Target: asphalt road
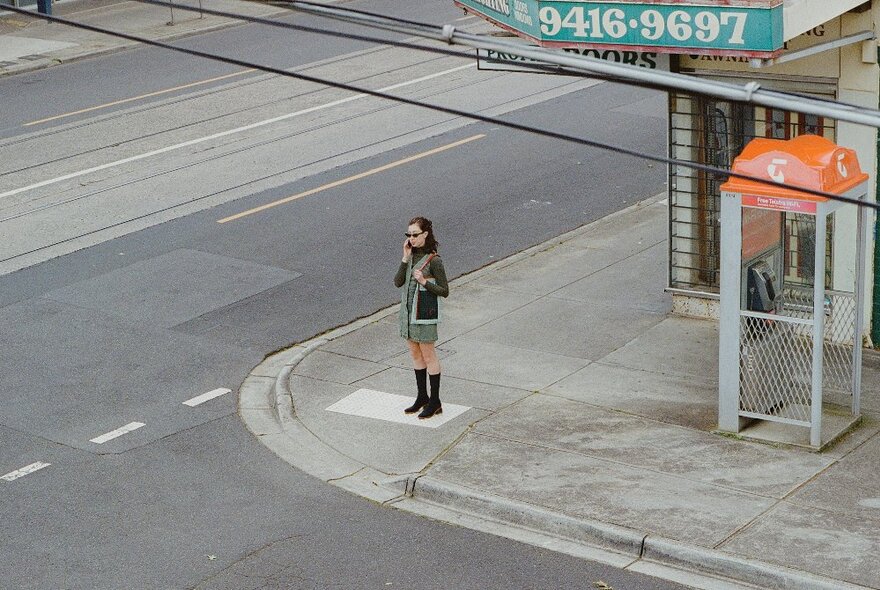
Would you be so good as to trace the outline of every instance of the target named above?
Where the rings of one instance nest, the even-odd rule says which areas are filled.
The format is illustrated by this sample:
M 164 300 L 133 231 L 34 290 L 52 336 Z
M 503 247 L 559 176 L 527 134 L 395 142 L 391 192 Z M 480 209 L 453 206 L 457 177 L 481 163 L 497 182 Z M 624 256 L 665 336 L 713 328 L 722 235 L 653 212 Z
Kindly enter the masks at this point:
M 420 213 L 434 219 L 449 275 L 455 277 L 664 190 L 665 171 L 640 162 L 482 124 L 471 124 L 141 229 L 0 277 L 0 372 L 4 394 L 0 407 L 0 474 L 42 461 L 50 465 L 12 481 L 0 481 L 0 581 L 3 589 L 328 588 L 588 588 L 600 580 L 617 589 L 677 588 L 673 584 L 378 507 L 297 472 L 273 456 L 249 434 L 237 418 L 235 392 L 249 370 L 268 353 L 394 303 L 397 296 L 391 283 L 408 218 Z M 663 96 L 603 84 L 505 114 L 509 119 L 662 153 L 665 144 Z M 151 50 L 137 50 L 39 72 L 40 83 L 24 84 L 34 74 L 2 80 L 1 93 L 20 84 L 48 100 L 55 88 L 66 87 L 64 103 L 24 110 L 19 121 L 3 120 L 8 131 L 23 121 L 94 105 L 94 88 L 100 80 L 102 101 L 223 74 L 216 66 L 173 60 L 146 75 Z M 241 47 L 285 68 L 350 50 L 354 47 L 298 40 L 296 54 L 265 39 L 271 35 L 243 26 L 185 41 L 205 47 Z M 222 224 L 217 220 L 481 134 L 468 143 Z M 433 3 L 364 2 L 357 5 L 374 10 L 391 7 L 402 16 L 449 17 L 450 7 Z M 181 403 L 218 387 L 233 390 L 193 408 Z M 94 438 L 132 423 L 144 425 L 99 445 Z

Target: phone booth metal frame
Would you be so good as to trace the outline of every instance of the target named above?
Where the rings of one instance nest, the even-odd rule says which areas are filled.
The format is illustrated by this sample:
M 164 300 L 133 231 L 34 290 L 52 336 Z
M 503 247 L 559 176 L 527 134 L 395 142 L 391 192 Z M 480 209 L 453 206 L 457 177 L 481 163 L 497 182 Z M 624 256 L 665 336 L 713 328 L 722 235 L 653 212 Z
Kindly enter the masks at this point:
M 810 428 L 810 447 L 822 448 L 823 389 L 836 378 L 841 390 L 851 394 L 853 422 L 860 417 L 862 338 L 864 332 L 865 268 L 870 208 L 859 206 L 853 288 L 837 291 L 826 287 L 826 233 L 829 216 L 842 208 L 855 206 L 786 188 L 733 177 L 721 186 L 721 262 L 719 367 L 719 431 L 738 433 L 753 420 L 763 420 Z M 868 175 L 862 172 L 855 152 L 819 136 L 805 135 L 789 140 L 756 139 L 749 143 L 731 167 L 737 173 L 866 201 Z M 784 230 L 778 237 L 779 244 L 776 248 L 775 214 L 784 225 L 785 216 L 795 212 L 815 217 L 813 288 L 792 289 L 785 284 L 783 261 L 786 255 Z M 744 233 L 747 256 L 756 257 L 744 260 Z

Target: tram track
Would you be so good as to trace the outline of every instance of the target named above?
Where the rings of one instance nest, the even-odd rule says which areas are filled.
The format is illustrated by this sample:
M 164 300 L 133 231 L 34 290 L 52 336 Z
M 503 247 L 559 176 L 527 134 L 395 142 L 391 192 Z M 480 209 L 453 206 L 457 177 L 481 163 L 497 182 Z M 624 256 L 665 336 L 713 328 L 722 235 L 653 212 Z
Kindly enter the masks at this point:
M 300 129 L 294 132 L 212 155 L 195 161 L 161 170 L 116 184 L 78 195 L 59 201 L 31 208 L 26 211 L 0 218 L 0 224 L 22 218 L 28 215 L 65 205 L 104 193 L 134 185 L 154 178 L 192 168 L 272 144 L 292 139 L 335 126 L 344 124 L 397 108 L 397 104 L 387 104 L 376 108 L 329 122 Z M 237 186 L 229 187 L 229 190 L 239 188 L 271 178 L 305 169 L 337 157 L 345 156 L 358 151 L 375 147 L 383 143 L 400 139 L 415 132 L 423 132 L 452 121 L 455 117 L 449 117 L 441 122 L 401 134 L 381 139 L 371 143 L 342 151 L 335 155 L 306 162 L 252 180 Z M 444 92 L 453 92 L 473 85 L 468 82 L 447 88 Z M 175 206 L 183 206 L 217 194 L 216 192 L 180 204 Z M 5 205 L 0 204 L 0 212 L 22 206 L 21 204 Z M 49 198 L 53 195 L 45 195 L 28 202 L 33 203 Z M 515 100 L 500 103 L 492 108 L 502 108 Z M 540 93 L 533 93 L 516 99 L 530 98 Z
M 277 74 L 254 72 L 250 78 L 219 83 L 214 86 L 191 90 L 181 87 L 182 94 L 173 95 L 166 98 L 155 98 L 156 91 L 143 95 L 144 103 L 102 113 L 93 108 L 97 105 L 68 114 L 74 116 L 80 113 L 84 115 L 78 121 L 66 123 L 62 120 L 67 114 L 63 113 L 47 116 L 44 120 L 53 126 L 39 127 L 27 132 L 0 138 L 0 149 L 70 130 L 82 130 L 101 122 L 153 110 L 167 106 L 207 97 L 272 80 L 281 79 Z M 324 67 L 329 67 L 356 58 L 399 50 L 391 46 L 379 46 L 354 51 L 290 68 L 286 71 L 305 73 Z M 18 126 L 0 129 L 0 133 L 27 128 L 34 123 L 29 122 Z M 447 58 L 444 56 L 432 55 L 420 63 L 426 64 Z M 414 43 L 425 43 L 421 38 L 407 38 L 402 41 Z M 108 106 L 130 100 L 130 96 L 120 100 L 111 102 Z M 350 82 L 358 82 L 370 77 L 369 76 L 353 78 Z M 463 48 L 460 52 L 463 57 L 471 57 Z M 393 74 L 395 69 L 386 71 Z
M 215 150 L 231 143 L 248 142 L 243 148 L 236 148 L 228 152 L 224 152 L 198 162 L 203 163 L 278 141 L 293 138 L 336 123 L 354 120 L 358 118 L 386 110 L 385 106 L 365 110 L 357 114 L 334 119 L 325 123 L 301 128 L 291 133 L 280 135 L 269 140 L 257 141 L 243 133 L 259 127 L 274 128 L 268 124 L 293 117 L 303 119 L 297 115 L 312 116 L 314 112 L 342 105 L 356 98 L 369 98 L 365 95 L 351 96 L 347 98 L 322 103 L 276 117 L 182 142 L 165 146 L 155 151 L 142 152 L 131 157 L 108 162 L 76 171 L 71 174 L 43 180 L 33 185 L 26 185 L 0 192 L 0 203 L 14 196 L 47 186 L 57 186 L 64 181 L 76 178 L 84 178 L 102 170 L 119 169 L 121 165 L 170 152 L 179 148 L 189 148 L 202 143 L 208 146 L 187 154 L 185 149 L 180 152 L 190 157 L 201 151 Z M 458 67 L 432 74 L 428 76 L 393 85 L 393 87 L 403 87 L 462 69 Z M 444 84 L 441 94 L 461 89 L 473 83 L 471 82 Z M 26 201 L 12 199 L 1 205 L 0 210 L 22 206 Z M 437 88 L 427 90 L 416 90 L 413 96 L 426 97 L 425 92 L 437 95 Z M 322 89 L 298 95 L 289 100 L 317 94 Z M 39 201 L 52 195 L 31 196 L 29 201 Z M 215 139 L 224 138 L 225 143 L 215 143 Z M 91 184 L 105 179 L 87 181 Z M 495 77 L 486 77 L 483 82 L 493 79 Z M 234 137 L 231 142 L 225 137 Z M 390 108 L 396 105 L 392 104 L 385 105 Z M 177 166 L 173 169 L 186 168 Z M 326 115 L 318 114 L 319 118 Z M 147 176 L 154 177 L 155 173 Z
M 315 84 L 291 84 L 282 76 L 257 73 L 250 77 L 130 104 L 102 113 L 90 108 L 84 117 L 51 120 L 50 126 L 0 141 L 0 163 L 11 167 L 0 175 L 0 222 L 6 241 L 0 244 L 0 275 L 170 220 L 239 199 L 264 194 L 273 199 L 281 187 L 438 136 L 471 124 L 466 120 Z M 361 49 L 289 69 L 413 98 L 471 108 L 476 112 L 499 115 L 566 94 L 597 82 L 551 76 L 519 78 L 516 73 L 476 71 L 473 55 L 463 51 L 461 57 L 428 55 L 394 47 L 382 46 Z
M 220 145 L 210 145 L 198 151 L 209 155 L 192 159 L 195 153 L 180 153 L 176 163 L 157 170 L 155 158 L 141 168 L 142 174 L 129 167 L 119 173 L 131 175 L 121 181 L 81 192 L 82 182 L 66 184 L 33 196 L 28 201 L 4 204 L 0 210 L 6 213 L 0 220 L 8 241 L 0 250 L 0 274 L 5 274 L 92 245 L 182 216 L 291 183 L 461 128 L 471 122 L 447 116 L 430 116 L 423 119 L 408 107 L 370 99 L 354 110 L 349 106 L 329 119 L 323 114 L 307 125 L 290 132 L 225 149 Z M 542 78 L 529 90 L 505 95 L 510 88 L 519 87 L 507 73 L 485 76 L 444 79 L 442 84 L 417 84 L 407 91 L 409 95 L 455 103 L 476 101 L 475 111 L 498 115 L 532 104 L 537 104 L 597 83 L 578 79 Z M 237 169 L 246 164 L 252 172 L 245 178 L 231 174 L 217 175 L 217 171 Z M 261 175 L 252 165 L 267 154 L 274 154 Z M 288 166 L 277 156 L 292 149 L 299 152 Z M 335 145 L 327 143 L 328 138 L 360 138 Z M 101 177 L 89 184 L 105 183 L 108 177 Z M 371 129 L 368 137 L 357 131 Z M 323 146 L 313 151 L 305 146 Z
M 374 147 L 413 134 L 409 132 L 375 142 L 367 146 L 361 146 L 348 150 L 327 158 L 323 158 L 269 174 L 238 185 L 232 186 L 179 203 L 122 221 L 100 227 L 76 236 L 44 245 L 40 247 L 5 258 L 0 258 L 0 264 L 8 262 L 79 239 L 85 236 L 96 234 L 122 225 L 181 208 L 215 197 L 223 193 L 247 187 L 272 178 L 314 166 L 341 156 L 349 155 L 370 147 Z M 205 161 L 162 172 L 156 174 L 75 197 L 66 201 L 44 206 L 36 210 L 5 218 L 0 218 L 0 224 L 41 211 L 64 205 L 105 192 L 132 185 L 159 176 L 204 163 Z M 439 127 L 448 121 L 430 126 Z M 217 159 L 230 155 L 230 153 L 211 159 Z M 251 148 L 244 148 L 239 151 L 244 151 Z M 428 128 L 418 130 L 423 132 Z
M 222 101 L 222 94 L 267 82 L 279 80 L 277 75 L 262 75 L 253 80 L 241 81 L 218 88 L 188 94 L 184 96 L 152 103 L 93 117 L 88 120 L 39 131 L 0 142 L 0 155 L 6 148 L 15 148 L 25 151 L 30 143 L 58 138 L 69 133 L 84 133 L 94 126 L 116 123 L 133 116 L 148 115 L 161 109 L 172 108 L 203 99 Z M 278 106 L 280 103 L 305 99 L 328 90 L 325 88 L 315 88 L 227 112 L 151 133 L 145 133 L 123 140 L 105 141 L 101 145 L 7 170 L 0 169 L 0 179 L 16 174 L 20 174 L 74 159 L 97 155 L 104 150 L 117 149 L 139 142 L 203 125 L 215 123 L 227 118 Z M 449 57 L 441 56 L 420 61 L 346 80 L 347 83 L 359 83 L 382 76 L 393 75 L 409 68 L 424 67 Z M 306 71 L 332 64 L 343 60 L 335 59 L 327 64 L 321 63 L 300 69 Z M 382 48 L 368 53 L 391 50 L 395 48 Z M 28 153 L 41 153 L 38 149 Z M 254 88 L 254 95 L 259 92 Z
M 322 124 L 308 127 L 291 133 L 220 153 L 182 165 L 169 168 L 97 190 L 44 206 L 34 208 L 28 211 L 6 217 L 0 217 L 0 223 L 11 221 L 25 216 L 29 214 L 70 203 L 106 192 L 133 185 L 153 178 L 191 168 L 271 144 L 292 139 L 317 131 L 396 108 L 395 103 L 384 106 Z M 241 186 L 317 164 L 331 158 L 321 158 L 256 179 Z M 388 140 L 398 139 L 405 133 L 350 150 L 342 151 L 337 155 L 342 156 L 360 149 L 371 147 Z M 16 204 L 5 206 L 0 203 L 0 212 L 20 206 Z M 31 203 L 50 198 L 52 195 L 45 195 L 31 201 Z M 468 85 L 463 83 L 448 90 L 458 90 Z

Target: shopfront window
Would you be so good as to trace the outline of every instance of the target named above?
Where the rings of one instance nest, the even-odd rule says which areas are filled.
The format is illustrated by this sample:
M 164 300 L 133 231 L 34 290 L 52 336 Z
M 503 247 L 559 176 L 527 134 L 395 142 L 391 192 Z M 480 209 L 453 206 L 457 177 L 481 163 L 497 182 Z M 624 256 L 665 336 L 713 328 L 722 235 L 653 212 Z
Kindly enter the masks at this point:
M 835 130 L 832 122 L 821 117 L 673 93 L 670 97 L 670 153 L 673 158 L 729 169 L 734 159 L 751 139 L 758 137 L 788 139 L 806 133 L 822 135 L 834 141 Z M 670 166 L 670 287 L 681 290 L 710 293 L 717 293 L 720 285 L 720 185 L 727 180 L 726 175 L 702 172 L 679 166 Z M 786 217 L 785 232 L 785 279 L 788 283 L 811 285 L 813 280 L 812 262 L 813 240 L 807 220 L 793 214 Z M 832 240 L 828 239 L 827 253 L 829 274 Z M 830 275 L 825 279 L 830 285 Z

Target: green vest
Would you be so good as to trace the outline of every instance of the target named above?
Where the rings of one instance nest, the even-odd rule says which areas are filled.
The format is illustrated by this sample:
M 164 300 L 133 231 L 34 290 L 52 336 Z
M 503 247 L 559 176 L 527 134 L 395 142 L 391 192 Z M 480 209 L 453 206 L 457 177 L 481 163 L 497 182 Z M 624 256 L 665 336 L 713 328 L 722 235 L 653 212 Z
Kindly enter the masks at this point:
M 401 301 L 399 315 L 400 336 L 406 339 L 418 342 L 434 342 L 438 340 L 437 324 L 410 324 L 411 308 L 415 292 L 420 284 L 412 278 L 413 267 L 422 265 L 431 253 L 427 253 L 414 264 L 412 257 L 407 265 L 406 278 L 401 288 Z

